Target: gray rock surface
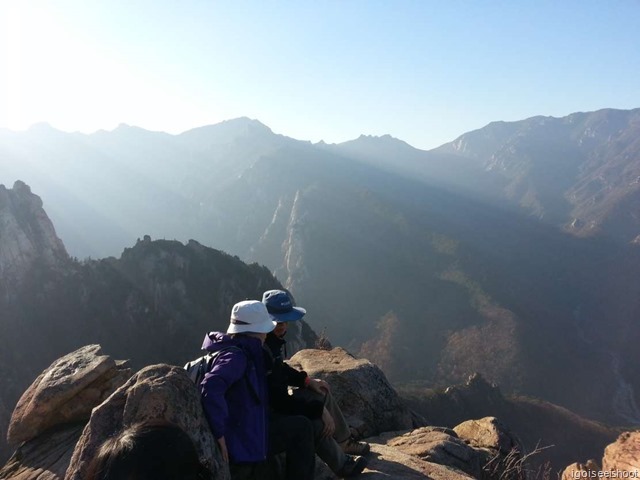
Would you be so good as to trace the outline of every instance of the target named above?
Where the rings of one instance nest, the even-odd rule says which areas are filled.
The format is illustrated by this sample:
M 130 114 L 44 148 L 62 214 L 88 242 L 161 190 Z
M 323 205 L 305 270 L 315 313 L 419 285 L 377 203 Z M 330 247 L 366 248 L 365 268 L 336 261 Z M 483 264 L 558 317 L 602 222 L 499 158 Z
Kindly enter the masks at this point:
M 370 441 L 377 443 L 383 443 L 406 454 L 418 457 L 423 460 L 459 470 L 476 478 L 480 478 L 482 474 L 482 468 L 488 460 L 487 452 L 473 448 L 460 438 L 450 429 L 435 427 L 423 427 L 395 436 L 386 433 Z
M 22 442 L 31 440 L 54 426 L 88 420 L 92 409 L 104 400 L 129 378 L 131 372 L 125 364 L 119 364 L 110 357 L 102 354 L 100 345 L 90 345 L 81 348 L 57 360 L 38 377 L 22 396 L 15 407 L 8 429 L 7 440 L 10 445 L 16 446 Z
M 474 478 L 461 471 L 449 467 L 426 461 L 416 456 L 405 453 L 401 450 L 391 446 L 379 444 L 373 444 L 368 466 L 361 477 L 370 480 L 379 480 L 400 479 L 405 480 L 422 479 L 445 480 L 462 480 Z
M 20 446 L 4 467 L 0 471 L 0 479 L 5 480 L 63 480 L 66 471 L 76 444 L 82 432 L 84 424 L 81 424 L 52 429 L 30 441 Z
M 289 361 L 290 365 L 306 371 L 311 377 L 324 379 L 330 384 L 334 398 L 341 406 L 346 419 L 353 430 L 363 437 L 375 435 L 385 431 L 406 430 L 414 427 L 411 413 L 390 384 L 381 370 L 366 359 L 357 359 L 340 347 L 327 350 L 306 349 L 295 354 Z
M 88 465 L 105 439 L 117 434 L 127 427 L 146 420 L 163 419 L 182 427 L 193 439 L 202 462 L 209 466 L 216 474 L 216 480 L 228 480 L 229 476 L 228 469 L 223 465 L 217 445 L 211 433 L 203 412 L 199 393 L 196 387 L 182 368 L 162 364 L 146 367 L 133 376 L 129 380 L 94 411 L 77 444 L 65 477 L 66 480 L 83 480 Z
M 397 447 L 386 444 L 384 438 L 372 438 L 371 452 L 368 456 L 368 466 L 358 478 L 370 480 L 408 480 L 421 479 L 444 480 L 465 480 L 473 478 L 460 470 L 425 460 L 416 455 L 408 453 Z M 336 476 L 321 461 L 317 461 L 315 480 L 338 480 Z
M 368 440 L 375 444 L 383 444 L 410 456 L 417 457 L 426 462 L 439 465 L 470 476 L 476 478 L 491 478 L 502 475 L 505 470 L 515 465 L 504 460 L 510 455 L 509 459 L 516 461 L 522 458 L 521 450 L 517 450 L 517 455 L 512 453 L 512 447 L 504 451 L 500 448 L 509 445 L 519 445 L 505 426 L 492 417 L 487 417 L 482 419 L 468 421 L 452 429 L 440 427 L 424 427 L 405 432 L 388 432 Z

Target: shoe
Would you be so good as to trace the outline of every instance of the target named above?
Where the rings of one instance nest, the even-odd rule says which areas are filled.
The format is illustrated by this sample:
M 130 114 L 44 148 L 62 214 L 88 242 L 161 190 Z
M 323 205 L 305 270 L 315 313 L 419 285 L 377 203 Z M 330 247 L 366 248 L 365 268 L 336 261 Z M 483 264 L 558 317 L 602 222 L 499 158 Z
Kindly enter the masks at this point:
M 367 455 L 370 451 L 370 445 L 365 442 L 360 442 L 356 441 L 353 437 L 351 437 L 343 442 L 339 444 L 344 453 L 354 455 Z
M 367 465 L 367 461 L 365 457 L 359 456 L 348 455 L 344 465 L 342 467 L 336 474 L 338 477 L 342 478 L 353 477 L 361 473 Z

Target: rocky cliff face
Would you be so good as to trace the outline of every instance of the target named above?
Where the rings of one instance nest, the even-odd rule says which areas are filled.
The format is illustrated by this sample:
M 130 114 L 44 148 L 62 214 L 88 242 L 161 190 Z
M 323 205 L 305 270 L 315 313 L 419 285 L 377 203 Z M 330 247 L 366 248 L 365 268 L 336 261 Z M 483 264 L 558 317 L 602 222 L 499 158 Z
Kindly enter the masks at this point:
M 0 284 L 6 288 L 20 282 L 31 268 L 37 263 L 50 268 L 59 268 L 70 259 L 62 242 L 57 236 L 53 225 L 44 211 L 42 200 L 31 192 L 31 188 L 21 181 L 16 181 L 12 189 L 7 189 L 4 185 L 0 185 Z

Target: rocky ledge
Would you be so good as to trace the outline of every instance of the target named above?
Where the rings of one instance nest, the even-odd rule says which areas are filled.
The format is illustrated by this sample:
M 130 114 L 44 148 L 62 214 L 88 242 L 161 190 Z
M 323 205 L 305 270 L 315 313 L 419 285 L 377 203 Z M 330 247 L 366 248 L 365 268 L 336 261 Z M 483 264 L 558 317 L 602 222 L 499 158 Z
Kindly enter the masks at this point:
M 131 376 L 125 363 L 116 361 L 103 354 L 97 344 L 79 349 L 56 361 L 41 374 L 18 402 L 9 427 L 9 440 L 18 450 L 0 471 L 0 480 L 82 480 L 89 460 L 104 440 L 130 425 L 145 420 L 162 418 L 179 425 L 192 437 L 202 460 L 215 474 L 215 480 L 228 480 L 229 476 L 203 414 L 197 389 L 182 368 L 163 364 L 146 367 Z M 488 417 L 464 422 L 452 429 L 429 426 L 418 416 L 411 413 L 377 367 L 364 359 L 357 359 L 341 348 L 330 350 L 302 350 L 290 362 L 307 370 L 311 375 L 327 379 L 332 386 L 334 396 L 341 405 L 355 435 L 367 438 L 372 447 L 368 466 L 363 475 L 370 480 L 431 478 L 441 480 L 504 478 L 516 478 L 524 452 L 516 436 L 496 418 Z M 611 453 L 618 468 L 628 468 L 637 458 Z M 334 480 L 334 475 L 319 461 L 316 480 Z

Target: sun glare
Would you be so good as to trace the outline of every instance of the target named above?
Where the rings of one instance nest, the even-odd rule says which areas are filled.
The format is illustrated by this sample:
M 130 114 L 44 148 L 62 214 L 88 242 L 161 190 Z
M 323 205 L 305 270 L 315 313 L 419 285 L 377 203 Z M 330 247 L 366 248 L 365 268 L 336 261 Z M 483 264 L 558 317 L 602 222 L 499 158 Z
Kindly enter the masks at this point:
M 24 121 L 22 113 L 22 66 L 21 62 L 22 56 L 22 9 L 19 2 L 12 3 L 1 6 L 2 16 L 2 47 L 0 51 L 0 57 L 2 64 L 2 75 L 0 75 L 1 102 L 0 109 L 0 125 L 15 129 L 24 129 Z

